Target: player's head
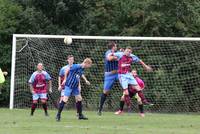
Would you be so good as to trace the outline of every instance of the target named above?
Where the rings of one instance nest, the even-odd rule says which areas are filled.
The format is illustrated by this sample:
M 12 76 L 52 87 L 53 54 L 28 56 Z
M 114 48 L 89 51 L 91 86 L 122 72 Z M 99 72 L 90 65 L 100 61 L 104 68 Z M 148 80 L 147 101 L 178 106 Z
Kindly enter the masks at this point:
M 137 70 L 133 69 L 132 71 L 132 75 L 135 76 L 137 76 Z
M 83 64 L 84 68 L 90 68 L 92 65 L 92 60 L 90 58 L 86 58 L 85 60 L 84 58 Z
M 128 46 L 128 48 L 127 46 L 124 52 L 124 53 L 126 56 L 130 56 L 130 55 L 132 52 L 132 48 Z
M 112 41 L 108 43 L 108 49 L 112 49 L 110 50 L 116 51 L 117 49 L 117 44 L 113 41 Z
M 42 71 L 43 69 L 43 64 L 42 63 L 38 63 L 37 68 L 38 71 Z
M 68 55 L 67 60 L 69 65 L 72 65 L 74 62 L 74 56 L 72 55 Z

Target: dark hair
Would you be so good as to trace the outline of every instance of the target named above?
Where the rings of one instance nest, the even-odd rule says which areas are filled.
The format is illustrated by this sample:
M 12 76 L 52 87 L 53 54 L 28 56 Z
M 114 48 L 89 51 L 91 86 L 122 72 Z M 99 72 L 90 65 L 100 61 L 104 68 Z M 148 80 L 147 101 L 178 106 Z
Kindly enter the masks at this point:
M 68 59 L 75 56 L 71 55 L 68 55 L 67 58 Z
M 116 44 L 114 41 L 110 41 L 107 46 L 108 46 L 108 49 L 112 49 Z
M 126 49 L 130 49 L 132 52 L 132 47 L 128 46 L 127 45 Z

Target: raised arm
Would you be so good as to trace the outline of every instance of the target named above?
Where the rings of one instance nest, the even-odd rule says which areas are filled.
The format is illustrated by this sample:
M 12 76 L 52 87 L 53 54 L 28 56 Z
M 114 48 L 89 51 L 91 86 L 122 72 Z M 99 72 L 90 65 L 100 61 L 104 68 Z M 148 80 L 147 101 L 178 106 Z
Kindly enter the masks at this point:
M 133 62 L 136 62 L 141 64 L 145 70 L 149 72 L 153 71 L 153 69 L 149 66 L 144 63 L 140 58 L 135 55 L 131 54 L 131 56 L 133 60 Z
M 107 60 L 111 61 L 120 59 L 123 55 L 123 52 L 118 52 L 114 53 L 111 53 L 106 56 Z
M 154 70 L 150 67 L 152 66 L 146 65 L 141 59 L 139 62 L 147 72 L 152 72 Z

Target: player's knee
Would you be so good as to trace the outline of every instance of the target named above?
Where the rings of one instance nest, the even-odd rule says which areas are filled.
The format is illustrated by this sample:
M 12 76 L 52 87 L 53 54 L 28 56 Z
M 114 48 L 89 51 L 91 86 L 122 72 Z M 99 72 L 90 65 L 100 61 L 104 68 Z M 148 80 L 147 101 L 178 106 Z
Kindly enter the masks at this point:
M 68 97 L 64 96 L 66 97 L 63 97 L 62 101 L 64 101 L 66 103 L 68 101 Z
M 124 94 L 122 97 L 121 95 L 121 101 L 124 101 L 125 99 L 124 100 L 125 96 Z
M 81 96 L 77 96 L 76 98 L 76 102 L 81 101 L 82 101 L 82 97 Z
M 46 100 L 41 100 L 41 103 L 44 104 L 46 103 Z
M 137 99 L 137 103 L 140 105 L 143 104 L 141 100 L 142 99 L 138 100 Z
M 123 91 L 123 95 L 129 95 L 128 89 L 126 89 Z
M 39 102 L 37 100 L 33 100 L 32 103 L 35 104 Z
M 109 91 L 107 90 L 103 90 L 103 93 L 107 95 L 109 94 Z
M 137 86 L 135 87 L 136 91 L 142 91 L 142 88 L 139 86 Z

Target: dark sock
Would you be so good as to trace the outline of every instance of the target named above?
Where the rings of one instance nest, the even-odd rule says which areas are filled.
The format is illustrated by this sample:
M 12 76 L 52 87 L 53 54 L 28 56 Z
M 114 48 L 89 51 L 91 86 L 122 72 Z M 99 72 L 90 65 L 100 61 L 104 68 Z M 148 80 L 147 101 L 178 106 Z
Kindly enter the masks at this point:
M 31 114 L 33 114 L 37 106 L 37 104 L 36 103 L 32 103 L 31 110 Z
M 45 112 L 46 114 L 47 112 L 47 105 L 48 104 L 44 103 L 42 105 Z
M 62 114 L 61 113 L 64 107 L 65 103 L 64 101 L 61 101 L 61 103 L 59 103 L 58 114 Z
M 125 95 L 124 97 L 124 101 L 129 108 L 130 108 L 131 104 L 131 99 L 129 95 Z
M 105 101 L 107 97 L 107 94 L 102 93 L 100 101 L 99 111 L 102 111 L 103 106 Z
M 121 100 L 120 103 L 120 110 L 123 111 L 124 105 L 124 101 Z
M 77 111 L 80 117 L 82 114 L 82 101 L 78 101 L 77 103 L 76 101 L 76 105 Z
M 138 106 L 140 113 L 144 113 L 143 104 L 138 104 Z
M 147 102 L 147 101 L 142 91 L 139 91 L 138 94 L 139 97 L 141 98 L 142 102 Z

